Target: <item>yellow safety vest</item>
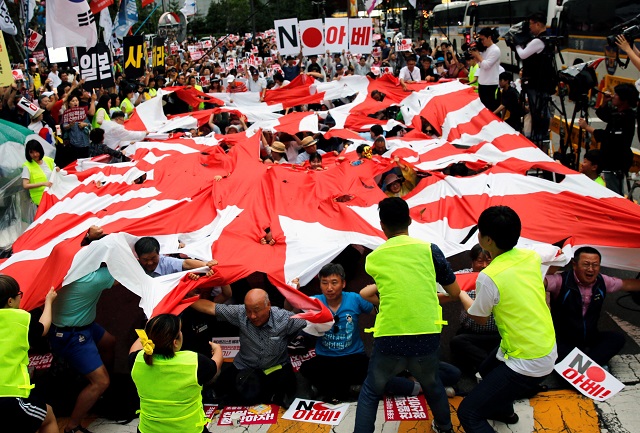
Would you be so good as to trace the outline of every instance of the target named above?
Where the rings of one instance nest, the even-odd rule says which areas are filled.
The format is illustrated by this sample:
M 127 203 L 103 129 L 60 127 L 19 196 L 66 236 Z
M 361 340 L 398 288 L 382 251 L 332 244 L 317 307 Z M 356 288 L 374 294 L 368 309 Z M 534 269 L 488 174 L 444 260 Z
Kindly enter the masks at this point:
M 207 421 L 204 413 L 201 394 L 202 387 L 197 382 L 198 355 L 194 352 L 188 351 L 178 351 L 173 358 L 165 358 L 159 355 L 154 355 L 152 367 L 146 364 L 143 357 L 144 353 L 140 351 L 136 357 L 131 374 L 140 398 L 140 418 L 139 429 L 141 433 L 201 433 Z
M 103 108 L 99 108 L 95 113 L 92 120 L 92 129 L 100 128 L 101 125 L 97 123 L 97 117 L 98 113 L 102 110 L 105 114 L 104 115 L 103 122 L 106 121 L 110 120 L 109 113 Z
M 478 69 L 478 65 L 474 65 L 469 67 L 469 74 L 468 78 L 470 82 L 474 80 L 476 76 Z M 477 81 L 474 83 L 470 84 L 474 89 L 477 94 L 478 90 L 478 83 Z
M 374 278 L 380 297 L 380 304 L 373 331 L 374 337 L 431 334 L 440 333 L 446 321 L 442 321 L 442 311 L 437 297 L 436 274 L 432 259 L 431 244 L 401 234 L 390 239 L 367 256 L 365 267 L 366 272 Z
M 49 181 L 46 177 L 44 172 L 41 167 L 37 162 L 33 161 L 29 162 L 27 161 L 22 164 L 27 167 L 29 171 L 30 175 L 29 183 L 41 183 Z M 32 200 L 36 205 L 40 204 L 41 200 L 45 187 L 41 186 L 42 187 L 34 188 L 30 189 L 29 192 Z M 48 166 L 52 173 L 53 172 L 55 165 L 54 161 L 51 157 L 44 156 L 43 159 L 44 163 Z
M 2 362 L 0 362 L 0 397 L 18 397 L 25 398 L 29 397 L 31 389 L 35 386 L 30 383 L 28 368 L 29 361 L 28 354 L 29 347 L 28 334 L 31 315 L 24 310 L 8 308 L 2 308 L 0 311 L 0 339 L 3 343 L 3 349 Z
M 120 108 L 125 114 L 127 119 L 129 118 L 134 109 L 134 104 L 127 98 L 125 98 L 121 103 Z
M 513 357 L 524 359 L 534 359 L 546 356 L 551 352 L 555 344 L 555 334 L 551 314 L 546 302 L 546 295 L 541 273 L 541 258 L 536 252 L 531 250 L 515 248 L 496 257 L 482 272 L 491 278 L 498 288 L 500 297 L 499 303 L 492 309 L 498 329 L 502 339 L 500 346 L 506 358 Z

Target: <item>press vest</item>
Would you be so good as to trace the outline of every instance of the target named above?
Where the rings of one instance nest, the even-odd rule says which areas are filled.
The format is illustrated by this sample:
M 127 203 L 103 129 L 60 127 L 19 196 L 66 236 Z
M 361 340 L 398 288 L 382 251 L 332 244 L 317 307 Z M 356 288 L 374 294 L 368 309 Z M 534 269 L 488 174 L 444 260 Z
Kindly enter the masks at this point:
M 487 268 L 482 271 L 493 280 L 498 289 L 500 297 L 499 303 L 493 308 L 494 317 L 502 340 L 500 346 L 506 357 L 514 357 L 522 359 L 534 359 L 544 357 L 551 352 L 555 344 L 555 334 L 551 315 L 546 302 L 546 294 L 541 274 L 541 258 L 535 251 L 515 248 L 496 257 Z
M 40 165 L 36 162 L 32 160 L 31 162 L 26 161 L 23 165 L 28 168 L 30 175 L 29 183 L 40 183 L 47 182 L 48 180 L 45 175 L 45 174 Z M 32 201 L 37 205 L 39 205 L 45 188 L 44 185 L 40 187 L 30 189 L 29 191 Z M 50 169 L 52 173 L 55 166 L 54 161 L 51 157 L 44 156 L 43 161 Z
M 18 397 L 25 398 L 29 397 L 31 389 L 34 387 L 30 382 L 28 367 L 29 362 L 28 353 L 29 348 L 28 333 L 31 315 L 24 310 L 7 308 L 2 308 L 0 311 L 0 339 L 3 345 L 3 358 L 0 364 L 0 397 Z
M 374 278 L 380 295 L 380 304 L 373 331 L 374 337 L 431 334 L 441 333 L 443 323 L 442 312 L 437 296 L 436 275 L 430 244 L 402 234 L 390 239 L 367 256 L 365 268 L 366 272 Z
M 95 113 L 92 120 L 92 129 L 100 128 L 101 125 L 97 123 L 97 117 L 98 113 L 102 110 L 104 112 L 104 116 L 103 121 L 107 121 L 110 120 L 109 113 L 103 108 L 99 108 Z
M 523 76 L 522 80 L 524 90 L 529 88 L 550 93 L 554 93 L 557 82 L 557 74 L 553 67 L 553 62 L 554 50 L 547 44 L 542 52 L 534 54 L 527 58 L 522 60 L 523 68 Z M 546 36 L 546 32 L 542 32 L 537 38 Z
M 606 295 L 606 287 L 602 276 L 598 275 L 591 291 L 591 300 L 584 317 L 582 313 L 583 301 L 573 270 L 562 273 L 562 285 L 559 293 L 551 302 L 551 311 L 558 341 L 566 341 L 578 345 L 584 344 L 598 332 L 597 326 Z
M 158 355 L 154 355 L 152 367 L 146 364 L 141 350 L 136 357 L 131 374 L 140 398 L 140 418 L 139 429 L 141 433 L 201 433 L 206 422 L 201 395 L 202 386 L 198 384 L 197 379 L 198 357 L 197 353 L 189 351 L 178 351 L 173 358 L 168 359 Z

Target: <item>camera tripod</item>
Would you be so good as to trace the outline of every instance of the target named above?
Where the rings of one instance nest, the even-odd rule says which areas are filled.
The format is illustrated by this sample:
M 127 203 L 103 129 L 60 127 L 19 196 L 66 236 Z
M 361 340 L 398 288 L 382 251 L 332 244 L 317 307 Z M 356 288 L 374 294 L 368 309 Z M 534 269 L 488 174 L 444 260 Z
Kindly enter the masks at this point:
M 562 125 L 560 129 L 560 146 L 559 151 L 554 153 L 554 159 L 560 160 L 562 164 L 577 171 L 579 167 L 581 149 L 584 142 L 585 154 L 589 149 L 590 144 L 586 137 L 586 132 L 580 127 L 578 134 L 577 146 L 575 150 L 571 144 L 571 138 L 576 119 L 578 114 L 588 122 L 589 116 L 589 98 L 588 93 L 583 94 L 575 101 L 570 123 L 568 119 L 566 106 L 564 98 L 567 96 L 559 91 L 560 104 L 559 108 L 554 101 L 550 102 L 560 114 Z

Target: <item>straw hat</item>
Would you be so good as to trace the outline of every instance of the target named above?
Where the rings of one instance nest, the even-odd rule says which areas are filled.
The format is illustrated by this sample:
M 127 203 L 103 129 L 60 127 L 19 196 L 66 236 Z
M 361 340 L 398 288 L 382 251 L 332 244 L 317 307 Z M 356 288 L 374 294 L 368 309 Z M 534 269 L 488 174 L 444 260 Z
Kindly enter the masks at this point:
M 283 154 L 286 153 L 286 148 L 285 144 L 279 141 L 274 141 L 271 146 L 269 146 L 272 152 L 281 153 Z
M 314 145 L 317 143 L 317 139 L 316 141 L 312 136 L 306 136 L 301 142 L 301 146 L 304 148 Z

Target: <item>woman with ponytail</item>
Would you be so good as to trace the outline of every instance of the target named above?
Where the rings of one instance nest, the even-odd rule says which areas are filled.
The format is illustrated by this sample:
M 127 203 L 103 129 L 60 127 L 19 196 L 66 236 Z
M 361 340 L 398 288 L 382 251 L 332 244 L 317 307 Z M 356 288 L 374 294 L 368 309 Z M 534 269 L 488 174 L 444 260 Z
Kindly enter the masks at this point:
M 201 394 L 202 386 L 211 383 L 215 378 L 223 360 L 221 347 L 217 344 L 211 342 L 212 358 L 189 351 L 180 351 L 183 341 L 180 317 L 170 314 L 161 314 L 149 320 L 144 330 L 136 329 L 139 338 L 131 347 L 129 358 L 132 369 L 132 376 L 140 398 L 140 421 L 137 432 L 144 433 L 172 433 L 176 432 L 193 433 L 204 433 L 207 421 L 204 414 Z

